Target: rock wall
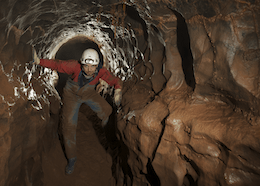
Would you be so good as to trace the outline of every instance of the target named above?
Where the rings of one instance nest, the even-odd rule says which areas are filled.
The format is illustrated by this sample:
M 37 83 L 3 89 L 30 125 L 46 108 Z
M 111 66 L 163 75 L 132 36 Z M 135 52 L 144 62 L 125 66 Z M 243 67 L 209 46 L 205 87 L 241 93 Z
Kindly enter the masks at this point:
M 240 2 L 234 1 L 219 3 L 200 1 L 187 3 L 177 2 L 166 7 L 161 3 L 149 4 L 153 17 L 153 22 L 161 34 L 165 43 L 155 42 L 152 35 L 152 51 L 149 59 L 140 68 L 136 68 L 138 74 L 153 69 L 149 76 L 144 80 L 140 74 L 134 82 L 135 86 L 125 83 L 124 102 L 123 114 L 118 116 L 118 127 L 121 132 L 121 137 L 129 149 L 127 164 L 130 166 L 118 171 L 125 172 L 130 167 L 132 175 L 125 176 L 121 179 L 133 178 L 133 185 L 209 185 L 258 185 L 259 179 L 259 100 L 258 96 L 259 68 L 259 2 Z M 144 84 L 147 85 L 144 98 L 139 96 L 140 85 L 144 90 Z M 163 78 L 155 84 L 153 76 L 157 76 L 158 70 Z M 136 98 L 134 102 L 126 101 L 132 98 Z
M 32 31 L 29 29 L 25 31 L 20 30 L 14 26 L 9 29 L 8 34 L 1 47 L 0 62 L 1 69 L 0 78 L 0 82 L 1 88 L 0 92 L 1 112 L 1 124 L 0 128 L 1 134 L 1 143 L 0 148 L 1 154 L 0 159 L 1 165 L 0 178 L 0 185 L 30 185 L 28 184 L 42 185 L 41 180 L 42 175 L 41 153 L 48 150 L 51 146 L 53 138 L 57 137 L 57 130 L 58 124 L 57 116 L 60 103 L 60 99 L 56 91 L 49 81 L 49 72 L 44 72 L 40 69 L 28 63 L 32 60 L 31 47 L 27 42 L 32 39 L 33 35 L 38 30 Z

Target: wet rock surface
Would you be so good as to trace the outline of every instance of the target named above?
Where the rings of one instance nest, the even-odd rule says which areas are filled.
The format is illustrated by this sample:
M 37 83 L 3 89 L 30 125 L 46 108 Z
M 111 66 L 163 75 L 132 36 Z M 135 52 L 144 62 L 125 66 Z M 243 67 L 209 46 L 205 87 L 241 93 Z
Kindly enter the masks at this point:
M 259 185 L 260 147 L 259 91 L 260 27 L 260 0 L 252 1 L 166 1 L 62 1 L 58 0 L 26 1 L 16 1 L 0 0 L 0 145 L 0 185 L 93 185 L 141 186 L 196 185 L 200 186 L 229 185 Z M 49 58 L 62 57 L 60 49 L 86 42 L 95 42 L 99 46 L 104 57 L 105 66 L 123 81 L 123 94 L 122 107 L 116 111 L 110 120 L 110 126 L 117 126 L 106 130 L 117 136 L 116 140 L 107 136 L 110 145 L 102 147 L 102 141 L 96 139 L 102 135 L 94 134 L 98 129 L 82 123 L 95 121 L 96 116 L 89 113 L 87 108 L 81 109 L 78 137 L 79 165 L 72 177 L 66 177 L 63 171 L 66 163 L 59 137 L 59 113 L 62 106 L 60 94 L 54 87 L 53 72 L 47 69 L 30 64 L 31 58 L 31 47 L 34 46 L 40 57 Z M 84 49 L 80 46 L 76 52 L 71 50 L 74 56 L 78 56 L 78 51 Z

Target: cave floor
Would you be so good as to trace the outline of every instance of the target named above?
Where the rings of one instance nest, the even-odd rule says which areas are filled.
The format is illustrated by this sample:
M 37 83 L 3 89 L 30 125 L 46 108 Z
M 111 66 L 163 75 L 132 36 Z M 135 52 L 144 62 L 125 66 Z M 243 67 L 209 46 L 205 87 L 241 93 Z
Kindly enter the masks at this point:
M 49 152 L 45 153 L 42 161 L 44 176 L 44 186 L 69 186 L 73 185 L 78 186 L 107 186 L 113 185 L 114 179 L 112 176 L 111 165 L 112 167 L 112 159 L 101 144 L 99 140 L 101 135 L 98 134 L 97 130 L 94 129 L 93 124 L 95 121 L 93 113 L 86 112 L 86 108 L 81 108 L 79 113 L 77 133 L 77 160 L 74 171 L 71 175 L 65 175 L 65 168 L 67 161 L 64 155 L 64 152 L 62 146 L 58 137 L 54 139 L 53 145 Z

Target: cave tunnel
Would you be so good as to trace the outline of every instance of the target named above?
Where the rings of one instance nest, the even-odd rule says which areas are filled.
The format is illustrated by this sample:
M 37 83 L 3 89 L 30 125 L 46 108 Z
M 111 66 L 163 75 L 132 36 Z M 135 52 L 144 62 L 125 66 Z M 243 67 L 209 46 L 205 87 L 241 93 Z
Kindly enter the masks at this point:
M 260 179 L 260 91 L 259 87 L 260 77 L 260 23 L 260 0 L 233 1 L 228 2 L 204 0 L 200 1 L 157 1 L 101 0 L 97 1 L 27 0 L 0 0 L 0 129 L 0 186 L 65 186 L 69 185 L 84 186 L 168 186 L 172 185 L 185 186 L 218 186 L 243 185 L 258 186 Z M 42 63 L 37 65 L 33 50 L 40 59 L 50 60 L 52 65 L 62 61 L 74 60 L 77 66 L 83 52 L 87 48 L 95 48 L 105 71 L 119 83 L 122 97 L 120 105 L 116 105 L 115 99 L 117 90 L 113 83 L 99 97 L 112 108 L 110 112 L 96 113 L 92 107 L 85 104 L 80 105 L 77 119 L 76 138 L 77 159 L 73 173 L 68 175 L 64 171 L 68 161 L 66 153 L 62 119 L 68 116 L 63 114 L 64 102 L 64 85 L 74 76 L 63 73 L 61 69 L 43 67 Z M 103 114 L 110 113 L 107 124 L 103 127 Z M 93 90 L 93 96 L 100 94 Z
M 71 39 L 65 43 L 60 47 L 55 55 L 55 59 L 64 60 L 70 60 L 72 59 L 80 61 L 83 51 L 89 48 L 92 48 L 98 51 L 99 55 L 99 60 L 100 58 L 102 65 L 103 63 L 103 57 L 99 49 L 98 45 L 94 42 L 90 40 L 86 37 L 76 37 Z M 62 95 L 63 89 L 69 76 L 68 74 L 62 73 L 57 72 L 59 77 L 58 83 L 55 87 L 57 90 L 60 96 L 62 97 Z

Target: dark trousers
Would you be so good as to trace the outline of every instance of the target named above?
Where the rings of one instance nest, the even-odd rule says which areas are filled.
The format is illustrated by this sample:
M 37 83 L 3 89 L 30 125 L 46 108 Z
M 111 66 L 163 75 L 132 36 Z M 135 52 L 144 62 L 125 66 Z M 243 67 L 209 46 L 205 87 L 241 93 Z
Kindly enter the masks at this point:
M 102 121 L 103 128 L 105 126 L 108 120 L 110 115 L 112 112 L 112 108 L 110 104 L 101 96 L 95 90 L 95 85 L 91 85 L 87 84 L 81 88 L 79 88 L 78 84 L 72 81 L 73 80 L 68 80 L 63 92 L 62 125 L 62 129 L 64 141 L 65 150 L 67 158 L 71 158 L 76 157 L 76 133 L 78 117 L 79 110 L 80 106 L 84 103 L 88 105 L 97 115 Z

